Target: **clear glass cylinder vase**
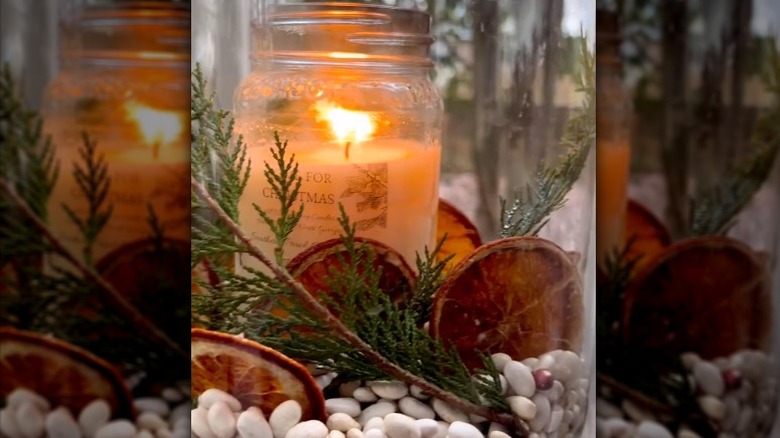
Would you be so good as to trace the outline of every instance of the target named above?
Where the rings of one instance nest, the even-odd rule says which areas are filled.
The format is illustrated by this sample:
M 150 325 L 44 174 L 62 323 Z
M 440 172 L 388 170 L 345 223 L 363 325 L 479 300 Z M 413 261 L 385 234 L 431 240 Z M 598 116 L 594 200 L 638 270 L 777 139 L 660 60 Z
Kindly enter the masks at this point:
M 623 252 L 613 254 L 599 288 L 599 363 L 600 431 L 609 437 L 609 427 L 664 428 L 675 437 L 687 430 L 701 436 L 775 436 L 778 383 L 777 349 L 778 307 L 778 238 L 780 231 L 775 218 L 780 210 L 780 168 L 776 158 L 780 133 L 777 129 L 779 71 L 776 27 L 764 1 L 665 2 L 642 9 L 633 5 L 619 11 L 625 84 L 633 98 L 634 116 L 631 139 L 632 161 Z
M 430 18 L 423 13 L 369 5 L 314 3 L 276 6 L 269 12 L 268 21 L 254 28 L 254 70 L 236 90 L 235 101 L 236 128 L 247 143 L 249 160 L 258 164 L 270 161 L 275 134 L 288 143 L 288 152 L 295 154 L 302 180 L 300 195 L 304 213 L 285 250 L 285 261 L 317 243 L 340 236 L 339 205 L 343 207 L 357 228 L 357 235 L 377 240 L 399 251 L 408 263 L 414 264 L 416 254 L 434 246 L 440 153 L 441 99 L 427 75 L 432 64 L 427 58 Z M 276 209 L 278 202 L 263 174 L 256 172 L 250 176 L 248 188 L 240 205 L 241 218 L 261 249 L 272 252 L 275 244 L 270 228 L 257 220 L 253 204 L 269 211 Z

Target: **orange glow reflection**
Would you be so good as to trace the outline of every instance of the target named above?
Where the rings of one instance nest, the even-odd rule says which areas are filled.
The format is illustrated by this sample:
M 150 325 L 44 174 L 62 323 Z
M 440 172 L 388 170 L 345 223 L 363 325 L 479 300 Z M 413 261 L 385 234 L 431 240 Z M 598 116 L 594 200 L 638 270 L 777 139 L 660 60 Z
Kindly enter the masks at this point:
M 181 135 L 183 127 L 178 113 L 174 112 L 155 109 L 135 102 L 129 102 L 125 104 L 126 119 L 135 122 L 144 140 L 147 145 L 152 145 L 155 153 L 161 144 L 171 143 Z

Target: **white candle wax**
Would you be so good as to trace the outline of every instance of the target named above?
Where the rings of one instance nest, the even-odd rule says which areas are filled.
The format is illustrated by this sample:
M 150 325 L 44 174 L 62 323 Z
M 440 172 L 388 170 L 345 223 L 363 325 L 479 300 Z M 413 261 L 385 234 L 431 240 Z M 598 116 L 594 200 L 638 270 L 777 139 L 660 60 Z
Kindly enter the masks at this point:
M 305 205 L 303 218 L 284 247 L 285 262 L 316 243 L 341 236 L 341 230 L 337 220 L 339 216 L 338 203 L 343 204 L 351 222 L 357 224 L 357 235 L 383 242 L 397 251 L 414 267 L 416 253 L 422 253 L 426 246 L 432 248 L 435 243 L 436 211 L 437 207 L 440 147 L 427 147 L 421 143 L 399 140 L 373 140 L 350 146 L 348 158 L 345 153 L 345 146 L 332 143 L 300 144 L 291 141 L 288 150 L 295 154 L 302 183 L 299 199 Z M 256 204 L 275 218 L 279 213 L 279 204 L 260 169 L 263 162 L 269 160 L 270 156 L 266 147 L 252 147 L 247 152 L 253 164 L 253 172 L 239 208 L 240 221 L 262 251 L 271 256 L 275 247 L 275 239 L 268 227 L 253 209 L 252 204 Z M 243 255 L 237 264 L 260 268 L 259 263 Z

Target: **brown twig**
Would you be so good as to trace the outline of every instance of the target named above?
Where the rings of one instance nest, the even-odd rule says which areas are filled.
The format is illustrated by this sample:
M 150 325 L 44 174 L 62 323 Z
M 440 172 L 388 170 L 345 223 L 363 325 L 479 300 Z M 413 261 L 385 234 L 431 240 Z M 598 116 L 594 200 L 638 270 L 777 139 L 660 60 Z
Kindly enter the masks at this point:
M 228 228 L 231 232 L 245 247 L 250 255 L 254 257 L 270 269 L 275 277 L 289 288 L 308 310 L 323 321 L 345 342 L 359 351 L 385 373 L 410 385 L 416 385 L 427 393 L 446 402 L 457 409 L 484 417 L 491 421 L 507 425 L 520 426 L 522 433 L 522 424 L 511 415 L 497 412 L 487 407 L 475 404 L 447 391 L 432 383 L 400 367 L 387 359 L 348 328 L 324 306 L 315 298 L 282 267 L 275 263 L 258 249 L 238 225 L 231 219 L 211 196 L 202 184 L 191 177 L 191 184 L 195 192 Z
M 88 280 L 98 286 L 128 321 L 177 354 L 183 357 L 188 357 L 187 353 L 152 322 L 141 313 L 130 303 L 110 284 L 96 272 L 72 254 L 39 217 L 34 213 L 26 202 L 18 194 L 13 186 L 4 178 L 0 176 L 0 186 L 14 204 L 31 222 L 35 228 L 39 230 L 51 245 L 55 253 L 61 256 L 68 262 Z

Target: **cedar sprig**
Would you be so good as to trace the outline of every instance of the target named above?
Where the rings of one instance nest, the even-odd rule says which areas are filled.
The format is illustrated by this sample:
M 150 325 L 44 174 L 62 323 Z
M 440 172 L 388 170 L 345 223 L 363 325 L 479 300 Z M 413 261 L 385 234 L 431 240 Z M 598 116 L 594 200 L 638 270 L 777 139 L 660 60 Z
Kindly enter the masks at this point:
M 90 266 L 94 264 L 92 249 L 99 235 L 108 223 L 113 210 L 113 205 L 106 205 L 107 197 L 111 183 L 108 173 L 108 167 L 103 156 L 97 155 L 97 143 L 91 140 L 86 132 L 82 134 L 83 146 L 78 152 L 82 162 L 74 164 L 72 174 L 82 194 L 87 201 L 88 208 L 86 217 L 82 218 L 66 203 L 62 203 L 62 207 L 83 236 L 83 246 L 82 251 L 85 262 Z
M 203 183 L 207 189 L 218 201 L 220 206 L 233 221 L 239 223 L 238 202 L 247 185 L 251 163 L 247 156 L 246 146 L 241 135 L 234 135 L 234 121 L 227 111 L 217 109 L 215 103 L 215 93 L 207 91 L 207 85 L 200 66 L 196 65 L 192 75 L 191 110 L 191 130 L 192 134 L 191 157 L 191 175 Z M 199 197 L 192 194 L 191 199 L 193 227 L 191 235 L 192 245 L 191 262 L 193 266 L 204 261 L 215 268 L 243 251 L 222 223 L 213 220 L 212 214 L 199 203 Z
M 294 158 L 294 154 L 287 156 L 287 141 L 282 142 L 279 136 L 275 131 L 274 135 L 275 147 L 270 149 L 270 152 L 276 167 L 272 167 L 269 162 L 265 162 L 264 175 L 274 195 L 279 201 L 280 210 L 277 219 L 273 218 L 257 204 L 253 204 L 253 208 L 269 227 L 276 240 L 275 254 L 277 263 L 281 265 L 284 263 L 284 245 L 302 217 L 303 213 L 303 203 L 295 208 L 302 181 L 298 174 L 298 164 Z
M 500 200 L 500 213 L 501 223 L 500 236 L 504 238 L 514 236 L 536 236 L 547 223 L 551 214 L 561 208 L 566 203 L 566 196 L 580 176 L 596 138 L 595 125 L 595 61 L 587 46 L 587 40 L 583 37 L 581 41 L 581 51 L 582 65 L 577 82 L 577 91 L 585 93 L 582 107 L 568 120 L 564 134 L 558 145 L 567 150 L 557 166 L 546 167 L 541 163 L 533 178 L 533 182 L 515 191 L 513 200 L 510 206 L 504 198 Z

